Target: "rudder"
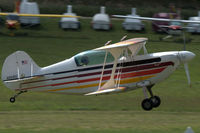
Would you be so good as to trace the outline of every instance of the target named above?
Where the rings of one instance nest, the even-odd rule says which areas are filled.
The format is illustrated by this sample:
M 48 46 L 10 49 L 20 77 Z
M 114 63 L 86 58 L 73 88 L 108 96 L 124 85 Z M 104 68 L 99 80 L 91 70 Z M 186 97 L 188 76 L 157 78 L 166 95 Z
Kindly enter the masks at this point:
M 38 73 L 41 68 L 36 64 L 28 54 L 23 51 L 17 51 L 12 54 L 8 56 L 4 62 L 2 70 L 2 77 L 1 75 L 2 81 L 14 80 L 19 79 L 30 77 L 31 77 Z

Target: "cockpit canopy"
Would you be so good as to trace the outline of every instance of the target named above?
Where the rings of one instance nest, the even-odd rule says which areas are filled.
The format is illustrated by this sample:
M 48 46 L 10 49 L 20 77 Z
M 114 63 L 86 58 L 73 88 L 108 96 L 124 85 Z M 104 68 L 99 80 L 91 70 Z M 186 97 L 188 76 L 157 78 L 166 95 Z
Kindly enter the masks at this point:
M 104 62 L 106 52 L 105 51 L 101 51 L 89 50 L 91 51 L 86 51 L 78 54 L 74 56 L 76 64 L 78 65 L 76 66 L 85 66 L 92 65 L 103 64 Z M 110 54 L 110 52 L 107 53 L 107 58 L 106 63 L 109 63 L 114 61 L 114 57 Z

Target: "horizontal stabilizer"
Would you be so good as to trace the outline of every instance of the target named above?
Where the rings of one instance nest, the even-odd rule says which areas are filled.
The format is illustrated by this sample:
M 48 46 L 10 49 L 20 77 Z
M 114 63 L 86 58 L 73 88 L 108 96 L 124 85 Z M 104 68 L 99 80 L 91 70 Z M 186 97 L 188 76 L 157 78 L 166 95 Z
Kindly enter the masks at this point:
M 126 88 L 128 87 L 119 87 L 110 89 L 99 90 L 91 93 L 85 94 L 86 96 L 93 95 L 99 95 L 113 93 L 117 93 L 122 92 L 128 89 Z
M 9 88 L 13 90 L 16 90 L 17 88 L 17 90 L 22 88 L 22 86 L 27 84 L 28 83 L 34 83 L 36 81 L 40 80 L 44 78 L 44 76 L 32 76 L 34 77 L 23 78 L 19 79 L 9 80 L 4 81 L 4 84 Z
M 18 83 L 16 82 L 20 83 L 25 82 L 29 82 L 42 77 L 44 76 L 34 76 L 32 77 L 20 79 L 11 80 L 3 81 L 6 83 Z

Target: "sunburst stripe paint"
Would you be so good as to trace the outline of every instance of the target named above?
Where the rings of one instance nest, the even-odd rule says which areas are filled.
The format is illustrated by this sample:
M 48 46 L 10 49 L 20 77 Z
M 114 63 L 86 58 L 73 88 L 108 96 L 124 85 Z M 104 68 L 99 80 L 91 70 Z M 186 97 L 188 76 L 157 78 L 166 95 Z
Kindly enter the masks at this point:
M 44 92 L 52 92 L 65 90 L 74 89 L 80 89 L 92 87 L 98 87 L 99 83 L 95 83 L 93 84 L 83 85 L 79 86 L 75 86 L 66 88 L 54 89 L 43 91 Z M 154 77 L 156 75 L 149 75 L 151 76 L 146 76 L 134 78 L 122 80 L 121 79 L 120 84 L 124 84 L 133 83 L 143 80 Z M 104 81 L 101 85 L 105 84 L 105 83 Z
M 152 59 L 137 60 L 136 61 L 124 62 L 123 64 L 119 63 L 118 62 L 117 67 L 124 66 L 122 67 L 128 66 L 132 66 L 146 64 L 158 62 L 162 61 L 161 60 L 161 58 L 150 58 Z M 48 73 L 40 75 L 33 75 L 36 76 L 44 76 L 54 74 L 54 75 L 68 73 L 73 72 L 77 72 L 75 71 L 79 72 L 88 71 L 90 70 L 101 69 L 104 67 L 101 65 L 100 66 L 96 66 L 84 68 L 77 69 L 64 71 L 51 73 Z M 105 66 L 105 69 L 112 68 L 113 66 L 113 64 L 109 64 Z M 25 78 L 29 78 L 32 76 L 28 76 L 26 77 L 22 77 Z M 18 80 L 18 78 L 14 79 L 11 80 Z M 8 80 L 3 80 L 6 81 L 10 81 Z
M 148 69 L 160 67 L 171 65 L 175 65 L 174 64 L 173 62 L 162 62 L 164 63 L 161 63 L 157 64 L 159 63 L 154 64 L 139 66 L 126 68 L 122 68 L 122 72 L 125 72 L 136 71 Z M 22 83 L 23 84 L 35 83 L 40 82 L 51 80 L 57 80 L 71 78 L 76 77 L 80 77 L 91 76 L 100 74 L 103 72 L 94 72 L 92 73 L 83 74 L 77 75 L 67 76 L 63 77 L 55 78 L 50 79 L 42 80 L 35 81 Z M 106 70 L 108 71 L 104 71 L 104 75 L 106 74 L 110 74 L 111 72 L 111 70 Z M 120 70 L 118 69 L 115 71 L 117 72 Z
M 120 77 L 121 79 L 133 77 L 148 75 L 153 74 L 159 73 L 163 71 L 166 67 L 162 68 L 161 68 L 150 70 L 138 72 L 129 73 L 121 74 Z M 21 90 L 26 90 L 38 88 L 52 86 L 56 86 L 69 84 L 76 83 L 82 83 L 96 81 L 100 80 L 100 77 L 96 77 L 98 78 L 87 79 L 75 81 L 61 83 L 53 84 L 38 86 L 26 88 L 22 88 Z M 102 80 L 109 80 L 110 76 L 104 76 Z M 117 78 L 117 75 L 114 77 Z
M 121 76 L 120 76 L 122 79 L 127 78 L 141 76 L 147 75 L 154 74 L 162 72 L 165 68 L 158 68 L 160 69 L 156 69 L 148 71 L 137 72 L 131 73 L 121 74 Z M 87 79 L 76 81 L 71 82 L 67 82 L 55 84 L 51 85 L 54 86 L 63 85 L 73 83 L 83 83 L 87 82 L 96 81 L 100 80 L 100 77 L 97 78 Z M 104 80 L 109 80 L 110 78 L 110 76 L 105 76 L 101 79 Z M 117 77 L 117 75 L 115 75 L 115 80 Z

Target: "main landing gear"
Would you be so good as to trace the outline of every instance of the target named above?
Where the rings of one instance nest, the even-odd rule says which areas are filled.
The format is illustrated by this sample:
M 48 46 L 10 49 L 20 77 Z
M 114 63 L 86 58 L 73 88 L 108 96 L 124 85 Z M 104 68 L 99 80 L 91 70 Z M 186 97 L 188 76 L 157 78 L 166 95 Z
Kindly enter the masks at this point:
M 153 109 L 154 108 L 160 107 L 159 106 L 161 103 L 161 101 L 159 97 L 158 96 L 154 96 L 151 89 L 153 86 L 152 84 L 151 86 L 143 87 L 144 94 L 146 98 L 142 101 L 141 105 L 144 110 L 149 111 Z M 146 92 L 147 89 L 151 97 L 149 99 Z
M 10 102 L 13 103 L 15 102 L 16 97 L 17 97 L 21 94 L 26 92 L 28 91 L 21 91 L 19 92 L 12 97 L 10 98 Z

